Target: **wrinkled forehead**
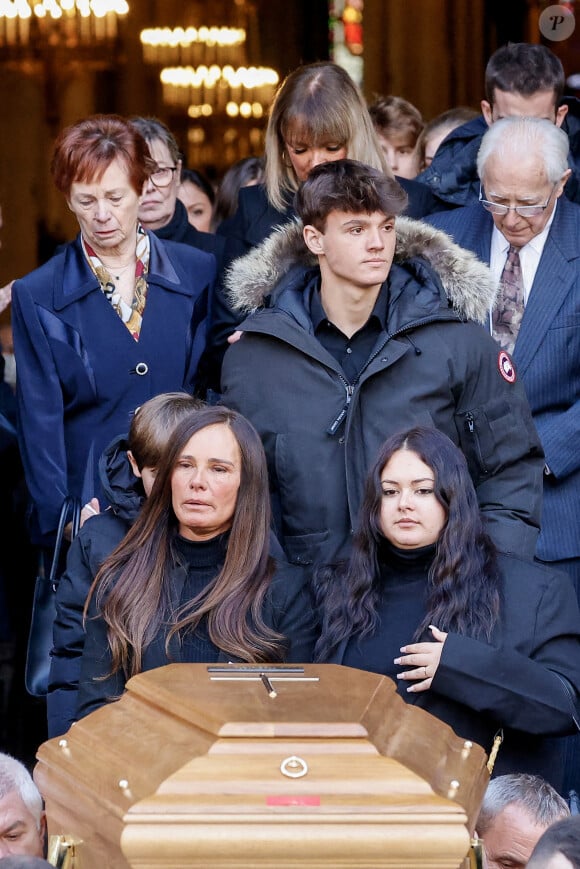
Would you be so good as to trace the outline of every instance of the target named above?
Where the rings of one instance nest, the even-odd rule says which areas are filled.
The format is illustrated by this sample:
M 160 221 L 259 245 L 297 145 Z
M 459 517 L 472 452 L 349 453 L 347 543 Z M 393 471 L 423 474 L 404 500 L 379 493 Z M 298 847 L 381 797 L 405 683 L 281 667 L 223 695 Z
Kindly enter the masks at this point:
M 22 799 L 17 790 L 10 791 L 0 798 L 0 837 L 8 829 L 17 823 L 27 827 L 37 827 L 37 823 L 36 819 Z
M 507 143 L 506 147 L 499 148 L 491 154 L 485 164 L 482 174 L 482 181 L 487 192 L 490 187 L 515 189 L 519 192 L 532 195 L 536 192 L 542 192 L 550 183 L 544 162 L 539 154 L 530 154 L 524 155 L 513 149 Z

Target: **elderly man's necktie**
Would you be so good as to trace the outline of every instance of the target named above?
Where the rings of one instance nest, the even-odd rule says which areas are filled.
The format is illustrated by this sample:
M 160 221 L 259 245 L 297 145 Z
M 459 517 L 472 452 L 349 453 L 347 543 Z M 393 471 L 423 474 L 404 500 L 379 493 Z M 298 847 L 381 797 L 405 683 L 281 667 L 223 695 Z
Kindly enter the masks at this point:
M 500 278 L 500 291 L 492 315 L 492 335 L 499 342 L 500 346 L 511 354 L 513 351 L 524 311 L 524 291 L 519 253 L 519 248 L 510 245 L 505 265 Z

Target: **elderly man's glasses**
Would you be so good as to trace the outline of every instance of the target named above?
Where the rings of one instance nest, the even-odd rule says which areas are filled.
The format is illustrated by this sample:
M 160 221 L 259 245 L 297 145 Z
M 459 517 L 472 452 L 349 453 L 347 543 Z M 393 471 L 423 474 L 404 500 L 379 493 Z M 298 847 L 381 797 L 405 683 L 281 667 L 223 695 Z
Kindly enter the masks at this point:
M 171 182 L 173 177 L 173 173 L 177 170 L 177 166 L 170 167 L 158 167 L 150 176 L 151 180 L 156 187 L 167 187 Z
M 548 206 L 553 195 L 558 185 L 558 181 L 554 186 L 545 204 L 524 205 L 516 206 L 509 206 L 489 201 L 483 198 L 483 189 L 480 183 L 479 201 L 486 210 L 493 214 L 503 216 L 507 215 L 510 211 L 514 211 L 519 215 L 523 217 L 533 217 L 540 216 Z

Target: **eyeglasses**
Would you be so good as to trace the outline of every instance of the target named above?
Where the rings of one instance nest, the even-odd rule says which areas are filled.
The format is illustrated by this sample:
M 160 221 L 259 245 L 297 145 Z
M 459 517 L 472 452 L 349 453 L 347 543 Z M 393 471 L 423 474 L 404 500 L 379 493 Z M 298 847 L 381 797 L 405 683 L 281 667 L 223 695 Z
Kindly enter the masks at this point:
M 151 174 L 150 178 L 154 185 L 158 187 L 165 187 L 169 185 L 173 178 L 173 173 L 177 170 L 177 166 L 170 167 L 159 167 Z
M 545 204 L 540 204 L 516 206 L 508 206 L 489 201 L 483 198 L 483 189 L 480 183 L 479 201 L 488 212 L 497 215 L 505 216 L 512 210 L 522 217 L 535 217 L 541 215 L 548 206 L 553 195 L 559 183 L 558 181 L 554 186 Z

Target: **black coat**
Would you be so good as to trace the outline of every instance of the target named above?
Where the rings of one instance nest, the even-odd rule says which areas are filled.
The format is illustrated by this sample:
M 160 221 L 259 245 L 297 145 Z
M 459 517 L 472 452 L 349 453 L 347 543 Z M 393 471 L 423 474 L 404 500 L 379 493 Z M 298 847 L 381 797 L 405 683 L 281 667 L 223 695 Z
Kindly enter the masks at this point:
M 307 663 L 311 661 L 317 634 L 317 629 L 307 575 L 301 569 L 276 560 L 276 570 L 265 598 L 262 613 L 264 624 L 286 637 L 287 646 L 284 660 L 288 663 Z M 99 617 L 94 597 L 89 607 L 86 641 L 82 659 L 77 716 L 81 718 L 123 693 L 126 681 L 125 674 L 119 671 L 110 676 L 111 662 L 106 623 Z M 174 636 L 170 646 L 171 660 L 165 648 L 168 631 L 167 623 L 144 649 L 141 670 L 146 671 L 171 663 L 203 663 L 204 659 L 195 654 L 194 646 L 179 643 Z M 187 566 L 175 562 L 171 572 L 168 593 L 169 598 L 168 613 L 176 611 L 180 604 L 188 573 Z M 217 660 L 225 663 L 229 658 L 221 652 Z M 215 564 L 216 574 L 221 565 Z
M 225 237 L 226 243 L 223 262 L 226 267 L 232 260 L 249 252 L 271 234 L 274 228 L 288 223 L 295 219 L 296 215 L 290 202 L 285 210 L 279 211 L 269 202 L 264 185 L 255 185 L 240 189 L 237 210 L 233 216 L 219 225 L 217 234 Z M 228 347 L 227 338 L 242 320 L 229 303 L 221 278 L 225 272 L 221 268 L 210 302 L 210 325 L 206 355 L 212 353 L 214 377 L 212 388 L 219 393 L 219 372 L 224 354 Z M 397 181 L 402 185 L 410 200 L 404 215 L 415 219 L 419 219 L 437 210 L 440 206 L 428 187 L 413 180 L 397 177 Z
M 493 291 L 488 269 L 446 237 L 417 221 L 397 219 L 398 248 L 383 292 L 388 298 L 386 326 L 355 383 L 349 384 L 339 363 L 316 338 L 308 312 L 314 272 L 308 269 L 299 225 L 287 227 L 235 264 L 230 277 L 232 292 L 246 309 L 264 305 L 242 323 L 243 337 L 226 352 L 222 378 L 222 402 L 244 414 L 260 433 L 266 450 L 280 542 L 291 562 L 332 561 L 339 547 L 348 546 L 358 515 L 365 478 L 382 442 L 390 435 L 412 425 L 432 425 L 446 433 L 464 452 L 490 532 L 499 548 L 533 556 L 538 533 L 542 479 L 542 452 L 522 385 L 502 367 L 496 344 L 482 325 L 463 318 L 469 313 L 486 318 Z M 431 257 L 438 272 L 415 250 Z
M 409 683 L 401 680 L 398 686 L 404 700 L 419 706 L 451 726 L 458 735 L 479 744 L 489 753 L 498 729 L 503 728 L 504 738 L 494 769 L 494 776 L 517 771 L 541 775 L 559 789 L 562 773 L 558 741 L 550 738 L 576 732 L 580 727 L 578 696 L 580 689 L 580 613 L 572 584 L 565 574 L 511 556 L 501 555 L 499 561 L 503 579 L 501 615 L 489 642 L 453 633 L 448 634 L 431 688 L 424 692 L 408 694 L 404 689 Z M 348 640 L 344 640 L 327 663 L 342 663 Z M 390 627 L 384 616 L 378 631 L 388 634 Z M 429 634 L 422 641 L 433 640 Z
M 57 610 L 53 630 L 53 642 L 47 699 L 48 737 L 52 738 L 65 733 L 76 719 L 78 688 L 85 637 L 83 613 L 88 592 L 97 573 L 104 560 L 124 537 L 136 519 L 145 498 L 141 480 L 134 475 L 127 456 L 128 445 L 127 436 L 122 435 L 112 441 L 101 457 L 99 464 L 99 471 L 103 489 L 111 506 L 85 522 L 70 546 L 67 555 L 66 568 L 60 580 L 56 597 Z M 270 551 L 275 558 L 283 558 L 283 552 L 273 533 L 270 539 Z
M 223 266 L 225 240 L 215 234 L 200 231 L 189 222 L 186 208 L 181 201 L 177 199 L 174 213 L 170 222 L 164 226 L 151 231 L 159 238 L 183 243 L 214 255 L 218 273 Z
M 57 611 L 53 631 L 53 642 L 47 699 L 48 733 L 49 739 L 65 733 L 75 719 L 81 660 L 85 639 L 83 611 L 89 589 L 101 564 L 123 538 L 135 520 L 143 502 L 144 496 L 141 480 L 133 474 L 127 455 L 128 444 L 125 435 L 114 439 L 102 456 L 98 466 L 103 488 L 111 507 L 86 521 L 71 544 L 67 554 L 66 569 L 61 578 L 57 591 Z

